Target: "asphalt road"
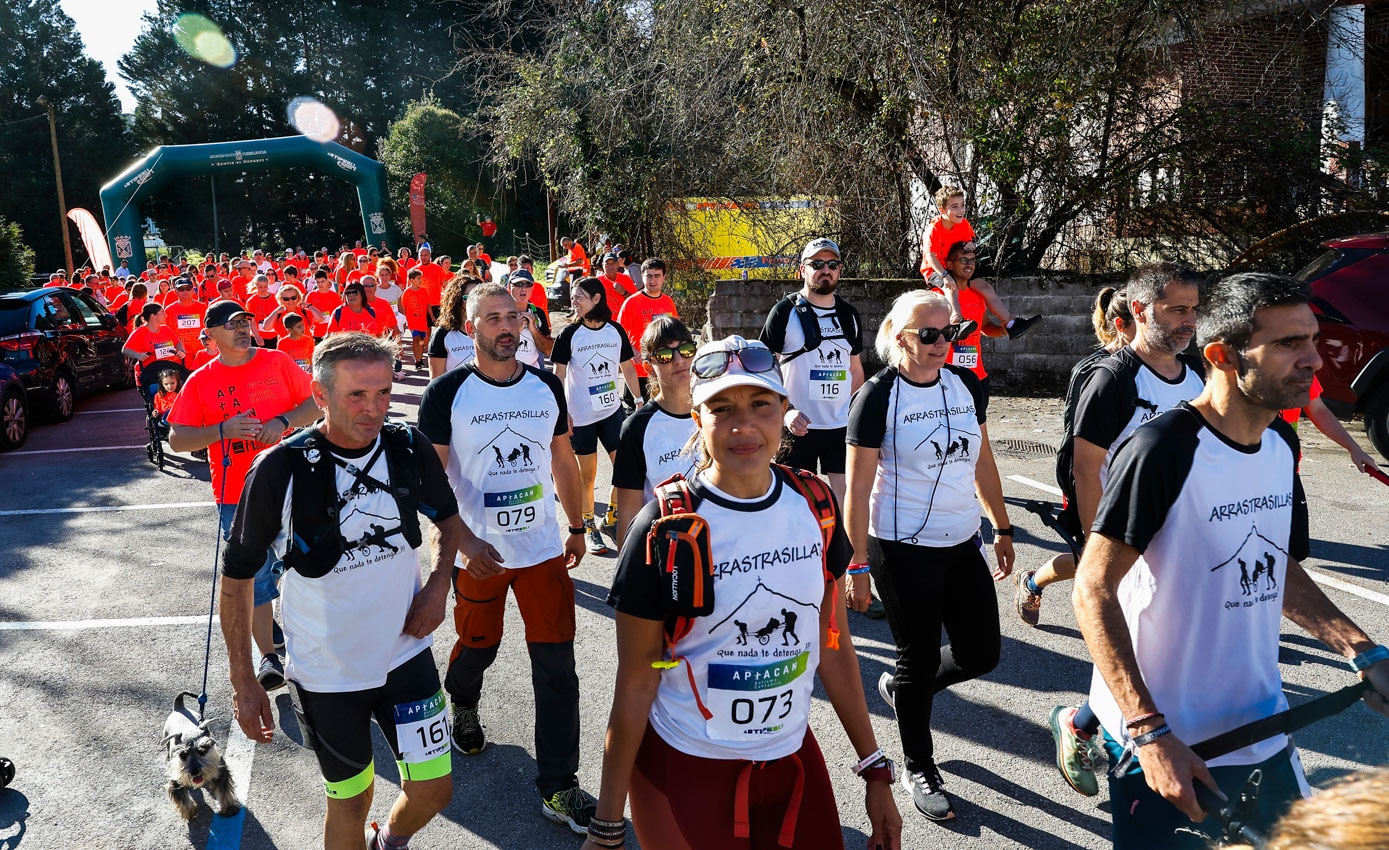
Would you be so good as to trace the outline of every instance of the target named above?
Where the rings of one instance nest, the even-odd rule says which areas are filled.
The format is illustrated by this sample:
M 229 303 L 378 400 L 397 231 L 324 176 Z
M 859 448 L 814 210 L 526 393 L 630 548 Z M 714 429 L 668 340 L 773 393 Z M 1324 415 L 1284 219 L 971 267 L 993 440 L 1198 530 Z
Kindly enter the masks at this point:
M 162 794 L 161 725 L 177 691 L 199 691 L 216 534 L 206 465 L 175 454 L 162 474 L 147 463 L 140 401 L 132 390 L 83 399 L 71 423 L 36 427 L 22 451 L 0 456 L 0 754 L 18 763 L 18 778 L 0 797 L 0 850 L 63 848 L 226 848 L 319 847 L 324 800 L 313 756 L 304 749 L 285 691 L 277 697 L 278 735 L 266 746 L 230 743 L 250 765 L 241 789 L 249 804 L 244 824 L 215 822 L 205 807 L 187 827 Z M 1089 683 L 1090 665 L 1063 586 L 1045 596 L 1040 628 L 1027 628 L 1013 615 L 1011 582 L 998 586 L 1004 638 L 1002 663 L 993 674 L 942 693 L 936 707 L 937 754 L 959 817 L 944 826 L 924 821 L 899 789 L 896 795 L 906 823 L 905 848 L 1100 848 L 1109 846 L 1106 793 L 1088 800 L 1070 791 L 1053 766 L 1053 744 L 1045 722 L 1052 705 L 1077 701 Z M 533 784 L 533 703 L 519 620 L 512 606 L 502 651 L 485 687 L 481 709 L 491 744 L 477 757 L 455 756 L 453 804 L 413 842 L 417 848 L 577 848 L 580 838 L 541 817 Z M 1377 639 L 1389 640 L 1389 528 L 1389 489 L 1353 471 L 1343 453 L 1304 422 L 1304 474 L 1316 543 L 1309 566 L 1369 595 L 1331 589 L 1332 598 Z M 1062 546 L 1020 503 L 1048 495 L 1007 475 L 1052 483 L 1052 458 L 1029 451 L 1026 442 L 1056 443 L 1060 406 L 1051 400 L 995 399 L 990 422 L 1022 565 L 1038 565 Z M 604 602 L 614 557 L 589 557 L 575 570 L 583 727 L 582 784 L 597 791 L 603 731 L 613 686 L 612 614 Z M 1355 768 L 1389 763 L 1389 725 L 1362 704 L 1297 736 L 1310 780 L 1319 786 Z M 848 769 L 856 760 L 821 691 L 811 718 L 833 774 L 847 847 L 866 843 L 861 783 Z M 1288 692 L 1295 702 L 1351 682 L 1346 666 L 1289 623 L 1280 648 Z M 850 615 L 878 740 L 893 753 L 900 747 L 892 716 L 873 684 L 894 658 L 886 624 Z M 220 631 L 214 629 L 208 693 L 214 734 L 227 744 L 230 692 Z M 377 735 L 378 786 L 371 817 L 383 820 L 399 787 L 393 759 Z M 410 376 L 396 387 L 397 412 L 410 420 L 424 381 Z M 435 656 L 443 664 L 453 636 L 449 617 L 436 635 Z M 187 618 L 145 623 L 138 618 Z

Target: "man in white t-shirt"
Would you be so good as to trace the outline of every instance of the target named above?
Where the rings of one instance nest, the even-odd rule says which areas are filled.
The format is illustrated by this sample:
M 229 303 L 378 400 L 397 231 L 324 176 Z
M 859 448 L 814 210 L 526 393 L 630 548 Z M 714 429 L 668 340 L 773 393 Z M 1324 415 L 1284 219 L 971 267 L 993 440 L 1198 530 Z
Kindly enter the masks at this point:
M 318 758 L 328 800 L 324 831 L 324 847 L 362 846 L 362 831 L 373 798 L 374 772 L 371 722 L 374 717 L 395 754 L 403 792 L 385 824 L 371 838 L 371 848 L 399 847 L 449 803 L 452 791 L 450 746 L 443 694 L 430 648 L 434 631 L 444 618 L 455 551 L 468 560 L 495 565 L 498 554 L 465 527 L 438 456 L 418 430 L 385 421 L 391 399 L 393 347 L 384 341 L 359 332 L 332 335 L 316 348 L 312 397 L 324 410 L 324 419 L 258 456 L 247 478 L 223 560 L 222 625 L 229 656 L 236 719 L 251 741 L 269 742 L 275 726 L 270 701 L 255 676 L 249 653 L 253 576 L 273 548 L 288 567 L 281 593 L 289 677 L 306 740 Z M 418 513 L 424 513 L 438 530 L 432 571 L 421 586 L 417 550 L 423 541 Z
M 1307 287 L 1290 277 L 1247 272 L 1213 284 L 1202 304 L 1197 340 L 1210 371 L 1202 394 L 1140 426 L 1116 451 L 1075 583 L 1075 614 L 1096 665 L 1089 698 L 1102 724 L 1111 759 L 1110 800 L 1116 850 L 1201 850 L 1216 836 L 1190 833 L 1215 828 L 1197 800 L 1194 785 L 1198 781 L 1235 799 L 1255 768 L 1263 773 L 1257 807 L 1248 824 L 1264 832 L 1292 800 L 1310 794 L 1290 738 L 1279 733 L 1203 762 L 1192 749 L 1197 743 L 1287 709 L 1278 663 L 1281 620 L 1286 617 L 1334 650 L 1374 686 L 1365 700 L 1379 712 L 1389 715 L 1389 649 L 1376 644 L 1332 603 L 1301 566 L 1309 547 L 1306 501 L 1296 470 L 1300 447 L 1295 433 L 1278 412 L 1306 405 L 1319 357 L 1315 344 L 1318 328 Z

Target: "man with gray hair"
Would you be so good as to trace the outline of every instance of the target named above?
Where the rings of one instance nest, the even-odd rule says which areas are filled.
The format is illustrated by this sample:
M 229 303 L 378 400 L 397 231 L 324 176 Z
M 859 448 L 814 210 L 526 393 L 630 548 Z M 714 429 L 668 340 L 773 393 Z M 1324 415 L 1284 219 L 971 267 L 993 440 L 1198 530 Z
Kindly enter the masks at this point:
M 287 672 L 306 739 L 318 758 L 327 794 L 324 847 L 362 846 L 362 830 L 372 802 L 375 771 L 370 724 L 374 716 L 396 758 L 403 791 L 383 826 L 371 825 L 370 848 L 400 848 L 448 804 L 452 793 L 450 745 L 444 699 L 431 649 L 432 633 L 444 619 L 454 555 L 495 566 L 497 552 L 470 532 L 460 518 L 443 466 L 423 435 L 407 425 L 386 421 L 392 393 L 393 345 L 368 333 L 346 332 L 329 336 L 315 351 L 311 390 L 325 417 L 312 427 L 300 430 L 257 459 L 248 476 L 223 561 L 222 626 L 226 639 L 237 723 L 252 741 L 269 742 L 275 726 L 268 695 L 252 674 L 246 647 L 251 605 L 251 579 L 269 549 L 282 555 L 286 568 L 282 606 L 287 644 Z M 422 545 L 421 512 L 435 527 L 432 570 L 422 585 L 416 551 Z

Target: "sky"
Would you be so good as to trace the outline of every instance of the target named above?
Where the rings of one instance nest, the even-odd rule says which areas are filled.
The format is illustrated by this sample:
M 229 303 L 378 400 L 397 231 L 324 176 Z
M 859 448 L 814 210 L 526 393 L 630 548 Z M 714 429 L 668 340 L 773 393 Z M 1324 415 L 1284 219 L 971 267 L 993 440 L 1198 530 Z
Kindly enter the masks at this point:
M 132 48 L 141 28 L 142 14 L 155 11 L 156 0 L 60 0 L 60 6 L 74 21 L 88 54 L 104 65 L 108 81 L 114 84 L 123 112 L 134 112 L 135 101 L 125 82 L 119 75 L 116 62 Z

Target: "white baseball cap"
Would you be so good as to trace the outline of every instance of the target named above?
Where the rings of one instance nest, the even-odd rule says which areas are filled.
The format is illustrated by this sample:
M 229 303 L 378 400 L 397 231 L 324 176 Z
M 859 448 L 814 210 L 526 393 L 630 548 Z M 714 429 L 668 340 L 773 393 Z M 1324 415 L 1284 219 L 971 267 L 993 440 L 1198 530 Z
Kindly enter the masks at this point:
M 699 347 L 691 364 L 692 404 L 698 406 L 725 389 L 738 386 L 756 386 L 768 389 L 783 397 L 788 395 L 779 375 L 772 352 L 762 342 L 735 335 L 721 340 L 707 343 Z M 742 357 L 747 356 L 755 360 L 765 360 L 767 369 L 759 371 L 751 371 Z M 700 368 L 701 360 L 709 355 L 722 355 L 706 360 L 707 370 Z M 699 377 L 702 371 L 709 377 Z M 744 352 L 755 352 L 749 355 Z

